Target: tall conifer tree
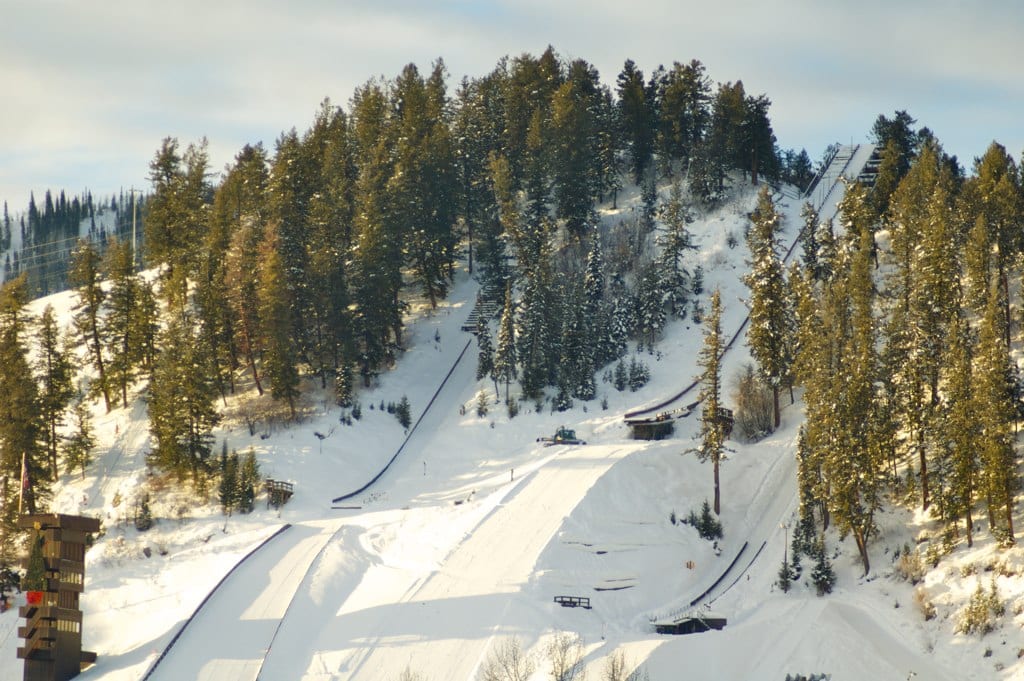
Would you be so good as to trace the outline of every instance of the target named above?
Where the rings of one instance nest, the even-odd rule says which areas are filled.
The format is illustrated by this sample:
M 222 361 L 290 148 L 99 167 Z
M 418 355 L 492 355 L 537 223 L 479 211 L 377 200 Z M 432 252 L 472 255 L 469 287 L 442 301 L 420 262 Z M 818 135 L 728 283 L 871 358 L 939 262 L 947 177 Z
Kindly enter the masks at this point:
M 979 329 L 976 353 L 973 389 L 977 403 L 977 416 L 981 432 L 978 450 L 981 462 L 981 488 L 986 500 L 991 533 L 1004 544 L 1015 544 L 1013 517 L 1015 497 L 1019 485 L 1014 448 L 1014 411 L 1012 401 L 1011 368 L 1008 350 L 1003 341 L 1004 305 L 1001 299 L 1001 286 L 997 278 L 990 290 L 984 316 Z
M 172 315 L 161 335 L 159 355 L 154 370 L 147 401 L 151 432 L 155 446 L 149 457 L 150 464 L 175 475 L 180 482 L 190 479 L 195 489 L 204 490 L 207 478 L 212 469 L 210 458 L 213 442 L 212 428 L 220 421 L 214 405 L 216 390 L 208 354 L 198 347 L 194 321 L 187 311 L 183 316 Z
M 111 411 L 110 386 L 106 371 L 106 363 L 105 350 L 107 342 L 103 332 L 102 311 L 106 293 L 101 284 L 102 279 L 101 258 L 94 244 L 87 240 L 81 240 L 72 255 L 71 283 L 75 286 L 78 300 L 74 308 L 73 324 L 79 337 L 88 350 L 90 361 L 96 373 L 96 378 L 92 381 L 90 393 L 102 395 L 107 412 Z
M 40 385 L 39 396 L 39 404 L 44 425 L 44 438 L 48 459 L 48 469 L 54 481 L 58 478 L 58 454 L 61 438 L 59 430 L 64 423 L 64 413 L 75 393 L 73 384 L 74 369 L 52 307 L 48 304 L 39 320 L 35 336 L 37 352 L 35 366 Z
M 751 256 L 750 272 L 742 278 L 750 291 L 750 326 L 747 333 L 747 343 L 758 365 L 759 372 L 765 383 L 771 387 L 773 395 L 773 420 L 775 429 L 780 425 L 779 393 L 783 385 L 787 383 L 791 362 L 792 334 L 789 323 L 791 316 L 778 235 L 781 228 L 781 216 L 775 208 L 768 187 L 763 187 L 760 192 L 747 239 Z
M 270 382 L 272 397 L 287 404 L 290 416 L 293 420 L 296 415 L 296 401 L 299 396 L 299 375 L 297 350 L 292 333 L 295 326 L 292 320 L 294 309 L 291 305 L 280 238 L 276 223 L 270 223 L 259 252 L 262 264 L 257 292 L 264 350 L 264 374 Z
M 682 185 L 676 180 L 672 185 L 668 201 L 663 206 L 662 213 L 663 233 L 658 237 L 658 242 L 662 249 L 658 260 L 665 300 L 671 314 L 679 318 L 685 316 L 688 301 L 690 274 L 682 262 L 687 251 L 696 248 L 686 227 L 693 220 L 683 202 Z
M 19 531 L 16 524 L 18 512 L 35 513 L 44 509 L 49 498 L 51 473 L 44 441 L 44 425 L 38 387 L 30 367 L 27 344 L 30 319 L 25 308 L 28 300 L 27 275 L 24 273 L 0 286 L 0 368 L 0 393 L 4 396 L 0 403 L 0 466 L 7 479 L 15 482 L 7 487 L 1 511 L 7 536 L 12 536 Z M 23 464 L 29 480 L 23 494 L 23 505 L 20 501 Z
M 700 400 L 703 406 L 700 437 L 702 442 L 696 454 L 701 461 L 712 461 L 714 496 L 713 509 L 716 515 L 720 515 L 721 510 L 720 497 L 720 462 L 725 449 L 724 423 L 720 417 L 721 399 L 721 358 L 724 348 L 721 324 L 722 309 L 720 292 L 716 288 L 711 297 L 711 310 L 705 321 L 704 342 L 699 354 L 698 362 L 701 369 L 701 381 Z
M 504 307 L 499 326 L 497 347 L 494 362 L 494 372 L 497 380 L 505 382 L 505 402 L 509 403 L 509 388 L 511 381 L 517 376 L 516 363 L 517 359 L 516 348 L 514 313 L 511 284 L 506 290 Z

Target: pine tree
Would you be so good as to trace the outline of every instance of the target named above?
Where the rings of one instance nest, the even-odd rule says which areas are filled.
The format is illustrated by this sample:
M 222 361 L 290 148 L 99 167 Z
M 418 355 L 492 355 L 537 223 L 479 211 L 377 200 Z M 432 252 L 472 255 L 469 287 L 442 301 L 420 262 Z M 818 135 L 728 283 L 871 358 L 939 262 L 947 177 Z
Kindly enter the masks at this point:
M 320 189 L 309 199 L 309 241 L 306 245 L 309 256 L 310 273 L 308 278 L 310 307 L 309 324 L 311 339 L 309 357 L 314 371 L 320 376 L 322 388 L 326 388 L 331 374 L 335 376 L 335 387 L 347 381 L 351 387 L 351 372 L 355 357 L 352 319 L 349 307 L 351 302 L 349 261 L 353 236 L 353 210 L 355 174 L 349 119 L 342 110 L 331 106 L 329 100 L 325 100 L 310 136 L 324 139 L 320 142 Z
M 289 303 L 286 278 L 283 271 L 284 267 L 276 225 L 270 224 L 260 250 L 262 265 L 257 293 L 259 303 L 259 315 L 262 322 L 262 345 L 264 349 L 264 374 L 271 384 L 271 393 L 274 399 L 284 402 L 288 406 L 290 418 L 296 418 L 296 401 L 300 394 L 297 350 L 292 332 L 294 326 L 291 319 L 294 309 Z
M 811 573 L 811 581 L 815 585 L 818 596 L 822 596 L 831 593 L 836 581 L 836 576 L 830 560 L 829 560 L 825 549 L 824 538 L 822 537 L 815 543 L 813 556 L 816 561 Z
M 587 401 L 593 399 L 596 394 L 596 386 L 594 380 L 594 335 L 588 314 L 586 300 L 580 286 L 571 284 L 563 287 L 565 292 L 563 299 L 561 358 L 559 364 L 560 385 L 565 381 L 572 396 Z
M 627 59 L 616 80 L 616 91 L 618 98 L 618 111 L 622 134 L 627 141 L 630 152 L 630 167 L 635 183 L 639 183 L 652 159 L 654 143 L 656 113 L 654 109 L 653 93 L 648 88 L 644 81 L 644 74 L 631 59 Z
M 613 383 L 616 389 L 622 393 L 628 385 L 628 372 L 624 361 L 620 359 L 616 366 L 614 373 Z
M 208 356 L 199 350 L 192 320 L 187 313 L 184 317 L 172 316 L 161 336 L 160 351 L 149 390 L 148 409 L 151 431 L 155 446 L 149 457 L 149 463 L 162 470 L 174 473 L 181 483 L 190 477 L 196 489 L 203 490 L 211 467 L 210 457 L 213 438 L 212 429 L 219 421 L 219 416 L 213 405 L 216 393 Z
M 612 335 L 612 326 L 611 311 L 606 301 L 604 259 L 600 231 L 594 228 L 591 235 L 591 240 L 584 277 L 582 306 L 583 322 L 586 326 L 588 351 L 592 369 L 597 369 L 618 357 L 616 343 Z
M 249 369 L 259 394 L 264 394 L 256 361 L 261 352 L 258 311 L 259 245 L 263 238 L 266 216 L 265 193 L 268 177 L 266 152 L 261 144 L 253 146 L 246 145 L 235 158 L 235 163 L 228 171 L 215 196 L 213 225 L 223 233 L 223 253 L 222 273 L 210 275 L 222 277 L 224 300 L 216 302 L 227 306 L 224 322 L 231 335 L 230 339 L 224 339 Z
M 350 365 L 345 363 L 338 369 L 335 379 L 335 401 L 338 406 L 345 408 L 353 406 L 353 400 L 354 390 L 352 369 Z
M 964 298 L 972 312 L 979 316 L 983 314 L 992 272 L 992 251 L 987 224 L 984 215 L 978 215 L 970 226 L 963 249 Z
M 791 549 L 793 565 L 799 565 L 800 554 L 811 556 L 816 533 L 814 516 L 816 509 L 821 510 L 825 507 L 824 500 L 816 497 L 815 490 L 821 479 L 820 457 L 807 446 L 805 425 L 801 425 L 798 433 L 796 447 L 798 498 L 799 502 L 797 523 L 793 529 L 793 536 Z
M 11 245 L 12 232 L 11 229 L 11 220 L 8 209 L 8 205 L 5 200 L 3 203 L 3 216 L 2 223 L 0 223 L 0 249 L 5 251 L 9 249 Z
M 1019 227 L 1024 210 L 1024 198 L 1019 168 L 1003 146 L 993 142 L 984 155 L 976 164 L 974 177 L 964 185 L 964 200 L 970 213 L 984 220 L 988 233 L 987 239 L 997 282 L 1001 289 L 1003 338 L 1006 345 L 1010 346 L 1012 323 L 1010 302 L 1011 297 L 1009 280 L 1014 261 L 1024 246 Z
M 251 447 L 246 453 L 241 462 L 238 479 L 238 507 L 241 512 L 250 514 L 253 510 L 256 492 L 256 488 L 259 482 L 260 472 L 255 453 Z
M 564 371 L 559 374 L 557 383 L 558 387 L 558 391 L 552 401 L 552 411 L 563 412 L 573 407 L 573 402 L 571 392 L 571 376 L 569 371 Z
M 884 219 L 888 215 L 891 197 L 909 168 L 903 166 L 905 160 L 899 144 L 896 140 L 890 140 L 882 147 L 876 179 L 871 192 L 871 203 L 877 219 Z
M 536 270 L 527 277 L 524 287 L 517 326 L 516 355 L 521 366 L 520 385 L 525 396 L 535 398 L 542 394 L 545 387 L 558 380 L 559 370 L 558 366 L 561 359 L 560 341 L 562 327 L 558 313 L 562 306 L 554 289 L 547 259 L 543 258 L 539 263 Z
M 978 486 L 979 470 L 978 450 L 981 433 L 973 388 L 973 349 L 968 324 L 961 311 L 957 310 L 953 314 L 949 329 L 949 342 L 942 368 L 944 388 L 945 406 L 940 422 L 942 440 L 949 449 L 950 467 L 949 494 L 944 506 L 948 509 L 945 515 L 954 524 L 960 516 L 964 519 L 968 546 L 973 546 L 973 509 Z
M 399 113 L 394 123 L 398 129 L 395 153 L 395 170 L 387 186 L 394 227 L 405 229 L 406 257 L 432 307 L 436 307 L 437 301 L 446 295 L 455 255 L 455 239 L 453 230 L 456 210 L 455 159 L 448 124 L 448 102 L 444 85 L 444 64 L 438 61 L 429 80 L 425 81 L 413 64 L 407 65 L 393 87 L 394 109 Z
M 802 227 L 799 238 L 802 248 L 802 265 L 818 280 L 820 272 L 818 260 L 820 247 L 817 236 L 818 226 L 818 214 L 810 202 L 806 202 L 801 209 Z
M 55 482 L 58 476 L 58 451 L 60 443 L 59 430 L 64 423 L 64 414 L 75 393 L 73 384 L 74 370 L 58 326 L 52 306 L 47 305 L 40 319 L 35 337 L 37 350 L 35 366 L 40 385 L 39 396 L 39 404 L 44 425 L 44 437 L 48 460 L 48 468 Z
M 489 413 L 489 399 L 485 391 L 478 391 L 476 403 L 476 412 L 478 417 L 483 418 Z
M 626 294 L 625 291 L 610 292 L 610 303 L 608 309 L 607 349 L 608 361 L 612 361 L 623 356 L 626 351 L 629 335 L 631 309 L 628 302 L 624 298 Z
M 796 187 L 803 194 L 807 193 L 813 180 L 815 175 L 810 157 L 805 149 L 801 149 L 799 153 L 791 149 L 787 154 L 784 170 L 783 180 Z
M 921 230 L 921 241 L 916 248 L 914 286 L 910 299 L 909 327 L 911 335 L 910 344 L 915 349 L 905 370 L 916 372 L 924 391 L 920 391 L 919 404 L 914 406 L 922 413 L 924 425 L 920 432 L 922 461 L 930 454 L 925 431 L 941 429 L 940 400 L 940 379 L 942 359 L 947 350 L 949 335 L 948 324 L 959 304 L 960 273 L 955 259 L 949 257 L 949 245 L 954 243 L 952 206 L 947 187 L 940 181 L 936 186 L 927 206 L 926 221 Z M 922 462 L 922 483 L 923 507 L 927 509 L 929 482 Z
M 107 343 L 107 371 L 110 382 L 120 390 L 122 406 L 128 407 L 128 386 L 134 379 L 137 366 L 141 363 L 141 341 L 136 337 L 142 333 L 138 327 L 140 294 L 139 283 L 132 259 L 133 255 L 130 243 L 115 241 L 108 246 L 104 264 L 106 279 L 110 284 L 104 307 L 105 314 L 102 321 L 103 335 Z
M 661 277 L 656 263 L 648 263 L 637 272 L 638 281 L 634 304 L 637 317 L 637 326 L 636 330 L 641 346 L 645 344 L 652 349 L 657 342 L 666 323 L 666 312 Z
M 97 375 L 91 386 L 90 393 L 102 395 L 107 412 L 111 410 L 110 388 L 106 370 L 105 350 L 107 342 L 103 334 L 102 317 L 102 307 L 105 301 L 106 293 L 101 285 L 101 258 L 96 248 L 90 241 L 81 240 L 73 253 L 70 275 L 71 284 L 75 286 L 78 300 L 74 308 L 73 324 L 81 342 L 87 347 L 91 363 Z
M 908 171 L 914 158 L 918 144 L 918 136 L 913 127 L 916 122 L 904 109 L 895 112 L 891 120 L 880 113 L 872 127 L 872 137 L 878 147 L 884 149 L 891 144 L 895 147 L 895 175 L 901 179 Z
M 778 233 L 781 227 L 781 216 L 775 208 L 768 187 L 763 187 L 759 194 L 758 203 L 752 217 L 752 226 L 748 233 L 748 243 L 751 255 L 750 272 L 742 278 L 750 291 L 750 324 L 747 334 L 747 342 L 764 382 L 771 387 L 773 396 L 773 421 L 776 429 L 780 423 L 779 391 L 787 382 L 792 360 L 790 352 L 792 348 L 789 305 L 783 265 L 779 253 L 780 247 Z
M 990 290 L 984 316 L 981 321 L 975 354 L 973 391 L 977 402 L 977 414 L 980 436 L 977 449 L 981 465 L 979 492 L 986 498 L 991 533 L 999 540 L 1007 544 L 1014 544 L 1013 513 L 1015 495 L 1019 487 L 1013 443 L 1015 416 L 1011 400 L 1010 361 L 1007 348 L 1003 342 L 1001 287 L 997 279 Z
M 204 253 L 198 260 L 198 268 L 193 294 L 193 301 L 200 326 L 204 346 L 208 348 L 214 364 L 218 388 L 222 398 L 235 391 L 235 369 L 239 362 L 238 349 L 234 341 L 233 314 L 228 293 L 227 272 L 227 257 L 233 232 L 237 227 L 241 201 L 238 173 L 229 167 L 221 184 L 217 189 L 214 197 L 208 231 L 203 242 Z M 246 145 L 241 153 L 251 153 L 252 147 Z
M 34 532 L 29 541 L 30 546 L 25 576 L 22 578 L 20 588 L 24 591 L 43 591 L 46 587 L 46 563 L 44 555 L 43 546 L 45 540 L 42 534 Z
M 723 537 L 723 529 L 721 523 L 712 513 L 711 508 L 706 498 L 702 504 L 700 516 L 697 517 L 695 525 L 700 537 L 710 541 L 714 541 Z
M 387 196 L 387 183 L 393 172 L 394 126 L 389 126 L 389 100 L 381 83 L 371 81 L 357 90 L 352 102 L 352 133 L 355 157 L 360 159 L 354 192 L 353 255 L 349 275 L 353 308 L 354 351 L 365 386 L 369 386 L 380 368 L 392 358 L 394 347 L 401 344 L 403 306 L 400 300 L 402 254 L 401 249 L 402 235 L 390 218 Z
M 928 464 L 942 465 L 935 451 L 933 434 L 939 426 L 939 367 L 946 339 L 945 329 L 959 286 L 956 258 L 950 258 L 948 250 L 953 238 L 951 208 L 952 177 L 940 161 L 941 149 L 933 142 L 925 146 L 890 198 L 888 221 L 892 238 L 892 252 L 896 267 L 890 283 L 896 294 L 890 329 L 894 332 L 890 344 L 895 353 L 890 365 L 896 418 L 910 434 L 905 440 L 918 459 L 922 508 L 927 509 L 933 501 L 933 484 Z
M 716 515 L 721 515 L 719 470 L 721 459 L 725 449 L 723 424 L 719 416 L 721 404 L 721 358 L 724 347 L 721 328 L 721 293 L 716 289 L 712 294 L 711 311 L 706 321 L 703 345 L 699 354 L 698 364 L 701 369 L 701 381 L 700 400 L 703 405 L 700 436 L 701 444 L 697 451 L 697 455 L 701 462 L 711 461 L 713 468 L 714 490 L 714 504 L 713 509 Z
M 511 382 L 516 376 L 516 362 L 517 358 L 514 319 L 514 310 L 511 285 L 506 288 L 505 302 L 499 326 L 497 349 L 494 360 L 494 374 L 497 381 L 503 381 L 505 385 L 505 402 L 509 402 L 509 387 Z
M 210 355 L 217 387 L 222 399 L 226 401 L 227 395 L 235 391 L 234 369 L 238 363 L 238 353 L 233 341 L 232 317 L 225 282 L 225 250 L 212 243 L 207 243 L 205 256 L 201 260 L 196 284 L 193 293 L 194 311 L 198 321 L 202 343 Z M 132 347 L 133 354 L 139 352 Z M 132 314 L 133 321 L 138 315 Z M 126 352 L 126 358 L 131 356 Z M 126 399 L 126 390 L 123 394 Z
M 262 325 L 259 315 L 259 246 L 263 239 L 263 225 L 258 223 L 254 217 L 243 220 L 232 236 L 226 259 L 225 281 L 228 299 L 233 315 L 234 342 L 243 356 L 259 395 L 264 394 L 257 359 L 262 355 L 263 339 L 260 330 Z
M 660 100 L 658 128 L 658 149 L 663 156 L 689 162 L 697 152 L 704 138 L 710 120 L 711 80 L 706 74 L 706 68 L 699 60 L 692 60 L 686 65 L 675 62 L 667 74 L 660 90 Z
M 403 395 L 399 402 L 396 406 L 395 411 L 396 418 L 404 429 L 408 429 L 412 422 L 411 415 L 411 407 L 407 396 Z
M 628 384 L 631 390 L 635 392 L 647 384 L 650 378 L 650 373 L 648 367 L 641 361 L 634 357 L 630 361 L 628 380 Z
M 237 496 L 239 471 L 239 461 L 237 452 L 227 453 L 227 445 L 226 440 L 223 444 L 220 460 L 220 471 L 221 477 L 218 488 L 218 498 L 224 515 L 232 516 L 232 511 L 239 505 Z
M 741 137 L 741 152 L 745 157 L 739 167 L 750 168 L 751 184 L 756 186 L 759 181 L 759 176 L 762 175 L 775 182 L 779 175 L 779 165 L 776 153 L 776 140 L 768 114 L 771 102 L 767 95 L 749 96 L 744 100 L 744 115 L 739 133 Z
M 526 149 L 528 133 L 532 113 L 540 107 L 542 119 L 550 119 L 551 100 L 555 91 L 564 81 L 560 60 L 550 46 L 538 59 L 524 53 L 506 63 L 501 63 L 496 71 L 502 77 L 501 96 L 504 105 L 498 109 L 505 115 L 499 122 L 502 126 L 500 146 L 504 148 L 509 160 L 515 187 L 520 188 L 529 153 Z
M 901 180 L 891 195 L 886 223 L 890 230 L 892 256 L 896 264 L 893 286 L 897 291 L 901 305 L 908 310 L 915 286 L 917 246 L 921 243 L 924 230 L 929 221 L 928 212 L 930 200 L 940 182 L 948 183 L 952 178 L 940 176 L 941 168 L 939 159 L 940 151 L 936 145 L 928 145 L 903 175 Z M 947 192 L 952 187 L 946 186 Z
M 808 437 L 810 446 L 823 446 L 822 470 L 828 485 L 826 496 L 831 515 L 841 532 L 853 534 L 866 574 L 871 570 L 867 544 L 875 529 L 875 513 L 881 505 L 881 485 L 884 466 L 882 443 L 878 441 L 875 421 L 880 404 L 875 400 L 878 371 L 876 322 L 873 312 L 873 284 L 871 272 L 872 233 L 867 229 L 857 230 L 854 223 L 851 231 L 859 236 L 858 241 L 848 244 L 842 282 L 833 284 L 826 306 L 830 308 L 831 323 L 828 329 L 837 348 L 832 376 L 821 404 L 809 405 L 808 420 L 816 434 Z M 851 201 L 863 202 L 863 192 L 846 195 Z M 858 215 L 858 203 L 846 216 Z
M 52 477 L 44 441 L 45 424 L 41 415 L 39 391 L 29 365 L 27 342 L 29 318 L 25 310 L 27 302 L 27 275 L 24 273 L 0 286 L 0 368 L 0 393 L 5 397 L 0 402 L 0 470 L 9 481 L 21 481 L 23 461 L 28 475 L 28 487 L 24 492 L 24 505 L 20 509 L 29 514 L 43 511 L 50 494 L 49 481 Z M 11 484 L 3 488 L 2 520 L 6 537 L 20 532 L 17 525 L 21 484 Z
M 63 458 L 65 471 L 69 474 L 73 473 L 75 469 L 79 470 L 83 479 L 87 468 L 92 460 L 92 452 L 97 443 L 94 433 L 90 413 L 83 396 L 78 394 L 72 407 L 72 432 L 66 436 L 63 449 Z
M 322 132 L 318 126 L 314 126 L 302 139 L 294 128 L 277 138 L 266 189 L 266 213 L 268 225 L 264 238 L 274 240 L 276 253 L 278 317 L 272 322 L 264 320 L 265 324 L 278 325 L 277 333 L 283 333 L 290 339 L 291 351 L 296 357 L 308 358 L 314 345 L 313 334 L 310 322 L 313 318 L 311 295 L 311 271 L 309 250 L 311 226 L 309 217 L 310 203 L 314 194 L 320 189 L 319 180 Z M 273 369 L 289 372 L 280 365 L 289 363 L 278 355 L 274 361 L 279 362 Z M 274 398 L 289 400 L 279 392 L 274 392 L 275 380 L 270 378 Z M 261 257 L 266 267 L 266 254 L 261 250 Z M 277 376 L 279 387 L 283 376 Z M 268 235 L 272 228 L 274 237 Z M 277 352 L 268 348 L 271 354 Z
M 709 179 L 713 184 L 711 190 L 719 193 L 723 191 L 726 171 L 730 169 L 750 168 L 748 161 L 751 160 L 743 133 L 745 122 L 748 116 L 747 105 L 747 98 L 742 81 L 720 84 L 712 100 L 712 110 L 709 129 L 706 139 L 706 156 L 710 168 Z
M 834 232 L 833 220 L 830 218 L 818 224 L 816 235 L 818 246 L 817 268 L 815 278 L 819 281 L 828 281 L 833 277 L 837 255 L 837 243 Z
M 477 317 L 476 336 L 478 347 L 478 358 L 476 376 L 477 381 L 490 377 L 494 382 L 496 395 L 498 394 L 497 377 L 495 366 L 495 355 L 489 327 L 483 315 Z
M 690 275 L 682 262 L 685 252 L 696 248 L 686 227 L 693 220 L 683 202 L 681 184 L 677 180 L 672 184 L 668 202 L 662 207 L 662 219 L 664 231 L 657 240 L 662 249 L 658 262 L 662 284 L 664 299 L 671 314 L 681 319 L 685 316 L 687 307 Z
M 787 594 L 790 589 L 792 581 L 796 578 L 796 576 L 792 567 L 788 560 L 784 558 L 779 569 L 778 576 L 776 583 L 782 592 Z
M 139 502 L 134 520 L 134 524 L 137 531 L 142 532 L 146 531 L 152 527 L 153 521 L 152 512 L 150 506 L 150 499 L 148 494 L 144 494 Z
M 580 239 L 585 235 L 587 226 L 592 223 L 592 204 L 598 188 L 596 158 L 594 140 L 596 123 L 594 113 L 599 91 L 597 70 L 580 59 L 570 63 L 568 77 L 552 97 L 552 124 L 554 196 L 558 217 L 564 221 L 567 233 L 574 239 Z
M 603 201 L 610 194 L 613 208 L 617 208 L 617 196 L 622 187 L 621 173 L 622 169 L 622 138 L 617 133 L 617 113 L 610 89 L 602 84 L 598 98 L 596 118 L 596 152 L 598 191 L 599 201 Z
M 147 201 L 147 211 L 144 227 L 147 264 L 167 266 L 161 271 L 162 289 L 168 303 L 175 308 L 181 308 L 187 299 L 189 277 L 195 274 L 200 253 L 194 246 L 202 241 L 208 227 L 209 209 L 207 202 L 211 194 L 208 179 L 208 156 L 206 139 L 188 146 L 184 153 L 179 153 L 179 142 L 173 138 L 165 138 L 150 165 L 150 178 L 153 190 Z
M 452 126 L 455 146 L 456 168 L 459 184 L 460 211 L 467 229 L 469 272 L 478 275 L 484 290 L 493 289 L 505 278 L 504 241 L 500 239 L 494 195 L 490 188 L 487 169 L 488 155 L 497 148 L 499 131 L 490 113 L 500 105 L 498 78 L 493 74 L 476 80 L 463 79 L 455 95 L 455 112 Z
M 139 298 L 134 322 L 139 355 L 142 370 L 150 376 L 155 365 L 157 354 L 157 338 L 160 332 L 160 312 L 156 295 L 151 284 L 144 280 L 140 280 L 138 291 Z

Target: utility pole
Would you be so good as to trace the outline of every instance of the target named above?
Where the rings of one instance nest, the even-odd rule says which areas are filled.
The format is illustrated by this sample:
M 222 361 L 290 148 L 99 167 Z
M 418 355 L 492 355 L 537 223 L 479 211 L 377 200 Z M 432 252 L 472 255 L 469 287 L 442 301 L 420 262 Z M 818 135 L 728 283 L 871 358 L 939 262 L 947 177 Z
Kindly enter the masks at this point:
M 780 523 L 780 528 L 784 529 L 784 559 L 783 563 L 788 565 L 788 523 Z
M 133 266 L 133 271 L 137 270 L 140 264 L 137 258 L 137 234 L 136 205 L 135 196 L 136 192 L 143 193 L 141 190 L 135 190 L 133 186 L 130 190 L 132 211 L 132 233 L 131 246 Z

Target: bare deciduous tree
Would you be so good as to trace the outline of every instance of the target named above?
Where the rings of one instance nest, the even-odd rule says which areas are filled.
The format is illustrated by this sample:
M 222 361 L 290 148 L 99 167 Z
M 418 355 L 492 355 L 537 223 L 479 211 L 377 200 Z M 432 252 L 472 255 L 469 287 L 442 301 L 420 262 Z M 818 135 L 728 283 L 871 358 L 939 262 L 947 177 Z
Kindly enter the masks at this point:
M 624 653 L 620 650 L 615 653 L 606 659 L 603 675 L 603 681 L 649 681 L 649 676 L 643 665 L 639 666 L 630 673 L 626 671 L 630 665 L 626 660 Z
M 524 652 L 518 639 L 513 637 L 502 641 L 493 649 L 480 670 L 478 681 L 526 681 L 534 673 L 534 664 L 531 658 Z
M 585 681 L 585 672 L 583 668 L 583 660 L 584 650 L 582 640 L 576 635 L 565 632 L 557 632 L 547 646 L 547 655 L 551 665 L 551 681 Z

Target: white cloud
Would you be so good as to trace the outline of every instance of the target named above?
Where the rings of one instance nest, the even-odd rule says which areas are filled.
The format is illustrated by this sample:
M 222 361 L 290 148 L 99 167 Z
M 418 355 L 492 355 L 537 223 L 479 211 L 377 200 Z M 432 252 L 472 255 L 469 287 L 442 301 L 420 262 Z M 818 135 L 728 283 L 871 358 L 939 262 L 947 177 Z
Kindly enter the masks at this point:
M 1017 73 L 1024 56 L 1019 35 L 1024 27 L 1024 8 L 1011 0 L 969 4 L 952 0 L 867 0 L 855 3 L 796 0 L 772 3 L 681 0 L 635 0 L 629 3 L 533 0 L 415 2 L 411 0 L 274 2 L 270 0 L 182 1 L 160 5 L 120 0 L 100 4 L 53 0 L 36 3 L 0 0 L 4 23 L 0 51 L 0 90 L 3 94 L 0 140 L 0 196 L 22 206 L 29 188 L 97 186 L 98 178 L 125 177 L 124 185 L 145 178 L 148 162 L 162 138 L 169 135 L 188 142 L 205 135 L 210 139 L 212 168 L 219 170 L 245 142 L 263 141 L 270 148 L 281 130 L 306 127 L 323 96 L 345 105 L 355 86 L 376 75 L 393 76 L 408 61 L 426 68 L 435 57 L 444 57 L 454 85 L 461 76 L 486 74 L 503 54 L 539 53 L 550 43 L 565 57 L 582 57 L 595 64 L 610 84 L 628 56 L 648 72 L 659 64 L 701 58 L 716 81 L 742 79 L 750 92 L 767 93 L 773 101 L 773 118 L 781 146 L 806 147 L 815 156 L 828 141 L 864 138 L 876 115 L 905 108 L 963 157 L 981 153 L 988 139 L 999 138 L 1017 155 L 1024 147 L 1024 132 L 1015 113 L 1024 109 L 1024 82 Z M 67 161 L 70 157 L 96 159 L 94 164 Z

